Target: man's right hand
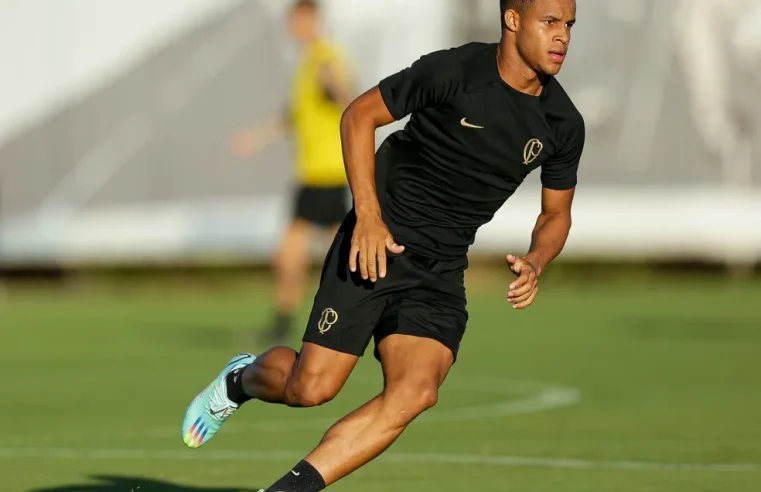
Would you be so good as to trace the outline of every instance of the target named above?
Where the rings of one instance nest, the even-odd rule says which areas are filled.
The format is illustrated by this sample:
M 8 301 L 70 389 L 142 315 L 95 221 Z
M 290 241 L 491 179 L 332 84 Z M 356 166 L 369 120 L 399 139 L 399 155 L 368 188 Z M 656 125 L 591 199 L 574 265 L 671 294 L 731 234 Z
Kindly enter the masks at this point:
M 262 151 L 270 145 L 284 138 L 288 131 L 288 126 L 286 120 L 279 116 L 275 116 L 261 126 L 245 129 L 239 132 L 233 136 L 230 142 L 231 152 L 240 157 L 251 157 Z
M 257 153 L 261 146 L 261 138 L 257 138 L 258 136 L 256 132 L 252 130 L 245 130 L 234 135 L 230 140 L 230 149 L 231 153 L 239 157 L 250 157 Z
M 349 266 L 352 273 L 359 270 L 363 279 L 376 282 L 378 278 L 385 278 L 387 272 L 386 249 L 393 254 L 401 254 L 405 248 L 396 243 L 389 230 L 378 213 L 358 218 L 354 229 L 349 260 Z

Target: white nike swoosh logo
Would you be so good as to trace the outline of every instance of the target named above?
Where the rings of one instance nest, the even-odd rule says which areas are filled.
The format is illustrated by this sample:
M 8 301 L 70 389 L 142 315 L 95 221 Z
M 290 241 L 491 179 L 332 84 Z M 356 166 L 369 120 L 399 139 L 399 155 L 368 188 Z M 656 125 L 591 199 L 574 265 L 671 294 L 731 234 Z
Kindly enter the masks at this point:
M 484 129 L 485 127 L 471 124 L 466 121 L 466 118 L 463 118 L 460 122 L 462 126 L 470 128 L 480 129 Z
M 298 472 L 298 473 L 292 470 L 291 469 L 291 473 L 295 476 L 299 476 L 300 474 L 300 472 Z

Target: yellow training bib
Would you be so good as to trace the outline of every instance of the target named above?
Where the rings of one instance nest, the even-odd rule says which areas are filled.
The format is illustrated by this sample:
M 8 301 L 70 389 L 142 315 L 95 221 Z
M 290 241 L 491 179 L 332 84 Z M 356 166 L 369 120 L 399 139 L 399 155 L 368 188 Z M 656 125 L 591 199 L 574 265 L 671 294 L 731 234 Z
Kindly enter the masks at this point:
M 335 47 L 325 41 L 319 41 L 312 45 L 302 59 L 295 75 L 291 107 L 295 144 L 297 175 L 302 185 L 311 186 L 342 186 L 347 182 L 342 153 L 342 146 L 340 136 L 340 122 L 343 109 L 326 97 L 320 79 L 320 70 L 323 65 L 329 64 L 338 77 L 348 77 L 345 64 Z

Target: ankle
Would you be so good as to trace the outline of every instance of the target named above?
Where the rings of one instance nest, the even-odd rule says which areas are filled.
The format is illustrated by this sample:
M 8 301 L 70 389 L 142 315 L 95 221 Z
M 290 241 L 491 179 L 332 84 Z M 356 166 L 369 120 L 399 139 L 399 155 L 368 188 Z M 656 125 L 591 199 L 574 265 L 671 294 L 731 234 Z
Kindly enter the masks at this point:
M 247 394 L 244 388 L 243 382 L 244 380 L 244 371 L 251 366 L 246 366 L 230 372 L 226 377 L 227 391 L 227 397 L 233 402 L 240 406 L 244 403 L 254 398 Z
M 286 337 L 290 335 L 292 330 L 294 315 L 292 314 L 292 310 L 284 309 L 278 309 L 273 313 L 269 328 L 271 335 L 275 336 L 278 339 Z
M 274 491 L 279 492 L 319 492 L 326 488 L 326 483 L 319 471 L 306 461 L 302 460 L 295 467 L 264 492 Z

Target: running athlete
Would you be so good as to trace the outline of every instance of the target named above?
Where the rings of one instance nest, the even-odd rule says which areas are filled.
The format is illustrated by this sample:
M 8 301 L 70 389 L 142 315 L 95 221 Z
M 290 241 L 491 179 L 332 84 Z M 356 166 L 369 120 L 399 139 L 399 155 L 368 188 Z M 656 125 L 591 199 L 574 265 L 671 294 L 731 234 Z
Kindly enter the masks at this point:
M 284 344 L 292 334 L 294 312 L 302 304 L 308 280 L 312 237 L 315 232 L 327 230 L 331 239 L 350 208 L 350 194 L 343 162 L 339 127 L 342 113 L 351 101 L 353 90 L 347 62 L 341 51 L 323 34 L 319 5 L 313 0 L 299 0 L 293 6 L 290 15 L 289 29 L 292 36 L 304 50 L 292 84 L 292 94 L 288 111 L 273 118 L 263 126 L 242 131 L 234 139 L 233 144 L 237 155 L 250 157 L 291 133 L 295 139 L 297 186 L 290 223 L 273 259 L 276 282 L 275 311 L 267 329 L 262 335 L 262 343 Z
M 479 227 L 490 220 L 532 170 L 541 172 L 541 209 L 526 256 L 507 255 L 508 268 L 518 277 L 510 286 L 507 299 L 516 310 L 530 307 L 538 292 L 537 279 L 563 248 L 571 226 L 571 208 L 585 137 L 584 121 L 555 77 L 565 60 L 576 15 L 575 0 L 500 0 L 503 38 L 496 44 L 474 43 L 425 55 L 408 68 L 385 79 L 350 105 L 341 121 L 344 158 L 355 205 L 342 224 L 325 261 L 322 276 L 300 352 L 279 346 L 257 357 L 248 353 L 233 358 L 188 408 L 181 434 L 188 447 L 202 446 L 217 433 L 224 421 L 249 400 L 309 408 L 330 401 L 340 390 L 373 337 L 384 378 L 383 392 L 330 427 L 319 444 L 269 488 L 268 492 L 316 492 L 350 474 L 385 451 L 417 416 L 437 403 L 438 391 L 456 359 L 468 318 L 463 273 L 468 264 L 467 253 Z M 374 130 L 411 114 L 407 127 L 389 137 L 374 155 Z M 383 178 L 376 183 L 376 166 Z

